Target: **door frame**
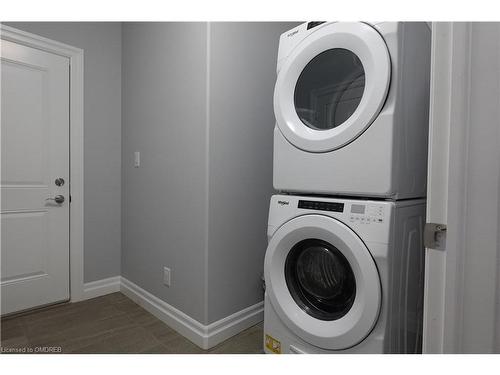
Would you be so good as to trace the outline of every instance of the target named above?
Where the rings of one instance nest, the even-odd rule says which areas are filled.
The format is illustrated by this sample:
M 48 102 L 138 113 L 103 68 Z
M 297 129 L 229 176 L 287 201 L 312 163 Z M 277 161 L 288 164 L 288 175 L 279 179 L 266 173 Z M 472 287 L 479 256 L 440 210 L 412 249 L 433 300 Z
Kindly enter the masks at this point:
M 70 301 L 74 303 L 83 299 L 84 285 L 84 205 L 84 149 L 83 145 L 84 139 L 84 50 L 8 26 L 0 24 L 0 39 L 6 40 L 47 52 L 67 57 L 70 63 L 70 166 L 70 247 L 69 251 L 70 261 L 69 267 L 70 275 Z

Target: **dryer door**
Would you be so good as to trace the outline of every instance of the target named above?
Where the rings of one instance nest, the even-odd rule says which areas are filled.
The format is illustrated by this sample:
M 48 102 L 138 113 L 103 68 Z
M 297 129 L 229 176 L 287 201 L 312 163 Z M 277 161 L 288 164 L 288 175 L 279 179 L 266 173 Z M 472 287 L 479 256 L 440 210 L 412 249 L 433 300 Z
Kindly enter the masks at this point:
M 339 350 L 351 347 L 359 343 L 371 332 L 378 318 L 381 302 L 381 291 L 379 275 L 373 258 L 361 239 L 348 227 L 335 219 L 322 215 L 304 215 L 291 220 L 279 228 L 270 240 L 265 259 L 265 270 L 266 292 L 275 310 L 289 329 L 306 342 L 324 349 Z
M 309 152 L 328 152 L 339 148 L 351 142 L 370 126 L 380 111 L 385 101 L 390 81 L 391 67 L 389 54 L 384 40 L 374 28 L 364 23 L 331 23 L 321 27 L 303 40 L 289 55 L 278 74 L 274 95 L 274 107 L 277 124 L 286 139 L 296 147 Z

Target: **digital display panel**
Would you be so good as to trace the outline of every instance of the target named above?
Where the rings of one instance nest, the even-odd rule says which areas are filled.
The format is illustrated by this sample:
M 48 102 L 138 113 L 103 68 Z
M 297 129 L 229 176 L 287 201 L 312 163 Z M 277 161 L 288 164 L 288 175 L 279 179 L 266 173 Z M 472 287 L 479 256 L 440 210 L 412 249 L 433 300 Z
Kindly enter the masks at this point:
M 354 203 L 351 207 L 351 213 L 360 214 L 364 214 L 365 212 L 365 205 L 355 204 Z
M 299 200 L 298 204 L 298 208 L 314 210 L 330 211 L 337 212 L 343 212 L 344 205 L 343 203 L 333 202 L 313 201 Z

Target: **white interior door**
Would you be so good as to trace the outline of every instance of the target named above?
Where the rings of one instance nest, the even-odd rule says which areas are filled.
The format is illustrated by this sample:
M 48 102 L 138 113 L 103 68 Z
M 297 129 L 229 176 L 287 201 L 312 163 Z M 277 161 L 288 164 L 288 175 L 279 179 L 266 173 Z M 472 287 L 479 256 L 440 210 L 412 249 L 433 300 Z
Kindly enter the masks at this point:
M 69 63 L 67 58 L 7 41 L 1 40 L 1 47 L 1 313 L 6 314 L 69 299 Z M 64 184 L 56 183 L 56 179 L 64 179 Z
M 423 353 L 500 353 L 500 233 L 500 107 L 500 23 L 433 23 L 432 45 L 429 168 L 427 222 L 447 225 L 446 236 L 441 236 L 439 243 L 426 249 Z

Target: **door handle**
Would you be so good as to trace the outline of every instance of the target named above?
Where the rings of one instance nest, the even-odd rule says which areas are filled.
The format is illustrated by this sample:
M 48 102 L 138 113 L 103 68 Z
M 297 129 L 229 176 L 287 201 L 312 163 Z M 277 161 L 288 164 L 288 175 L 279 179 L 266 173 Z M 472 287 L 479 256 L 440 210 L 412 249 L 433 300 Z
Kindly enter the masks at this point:
M 58 204 L 60 204 L 64 203 L 65 199 L 66 198 L 62 195 L 56 195 L 56 196 L 52 198 L 52 197 L 47 198 L 46 201 L 53 201 Z

